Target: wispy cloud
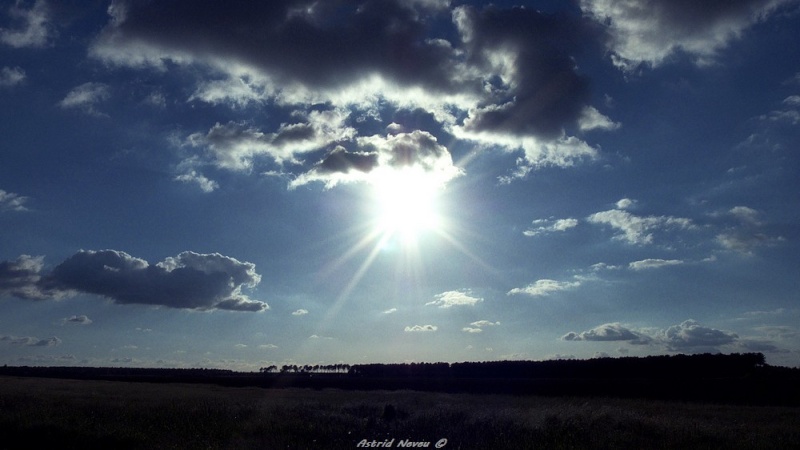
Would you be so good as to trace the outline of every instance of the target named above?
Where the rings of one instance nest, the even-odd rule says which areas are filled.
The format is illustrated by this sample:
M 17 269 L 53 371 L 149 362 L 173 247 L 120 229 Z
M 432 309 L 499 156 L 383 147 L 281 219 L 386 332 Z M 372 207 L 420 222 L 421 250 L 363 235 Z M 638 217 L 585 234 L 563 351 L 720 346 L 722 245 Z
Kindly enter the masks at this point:
M 532 296 L 547 296 L 552 293 L 576 288 L 581 285 L 581 281 L 558 281 L 550 279 L 541 279 L 523 288 L 514 288 L 507 292 L 507 295 L 513 295 L 522 294 Z
M 436 300 L 426 303 L 426 306 L 437 306 L 440 308 L 450 308 L 456 306 L 472 306 L 483 301 L 483 299 L 481 298 L 471 296 L 469 291 L 465 292 L 459 291 L 448 291 L 435 296 Z

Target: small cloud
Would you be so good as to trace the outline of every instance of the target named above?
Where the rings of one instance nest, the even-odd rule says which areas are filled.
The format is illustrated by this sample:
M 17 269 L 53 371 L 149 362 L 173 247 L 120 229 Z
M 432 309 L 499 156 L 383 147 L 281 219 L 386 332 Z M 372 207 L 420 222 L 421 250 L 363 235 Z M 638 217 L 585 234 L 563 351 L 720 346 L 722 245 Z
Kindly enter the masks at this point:
M 0 212 L 7 211 L 26 211 L 29 209 L 23 205 L 28 201 L 29 198 L 15 193 L 10 192 L 0 189 Z
M 268 350 L 270 349 L 274 349 L 278 348 L 278 346 L 273 344 L 261 344 L 257 346 L 260 349 L 264 349 Z
M 462 327 L 462 331 L 470 333 L 481 333 L 483 330 L 481 328 L 465 327 L 463 329 Z
M 61 108 L 66 109 L 79 109 L 90 115 L 101 116 L 106 115 L 96 110 L 96 105 L 109 99 L 111 95 L 109 86 L 103 83 L 91 82 L 87 82 L 71 90 L 62 101 L 58 103 Z
M 619 200 L 616 204 L 616 208 L 619 209 L 629 209 L 635 205 L 636 201 L 629 198 L 624 198 Z
M 305 315 L 309 313 L 308 310 L 304 309 L 299 309 L 291 313 L 294 316 L 300 316 Z
M 11 6 L 8 11 L 8 15 L 23 25 L 18 29 L 10 29 L 0 28 L 0 42 L 15 48 L 34 47 L 44 47 L 47 43 L 49 35 L 49 18 L 50 10 L 45 0 L 38 0 L 28 9 L 22 9 L 23 2 L 17 1 L 14 6 Z
M 217 182 L 206 177 L 202 174 L 195 171 L 196 170 L 192 170 L 186 173 L 176 176 L 173 180 L 180 181 L 186 183 L 196 183 L 201 190 L 206 193 L 210 193 L 219 188 L 219 184 Z
M 578 121 L 579 129 L 583 132 L 597 129 L 598 130 L 603 130 L 610 131 L 618 129 L 621 125 L 619 122 L 614 122 L 609 118 L 601 113 L 595 108 L 591 106 L 585 106 Z
M 309 339 L 317 340 L 318 339 L 332 340 L 333 338 L 331 337 L 327 337 L 314 334 L 314 335 L 309 336 Z
M 500 321 L 494 322 L 489 321 L 485 320 L 481 320 L 479 321 L 473 322 L 469 325 L 471 325 L 475 327 L 479 327 L 496 326 L 500 325 Z
M 652 269 L 675 265 L 679 265 L 685 262 L 681 260 L 670 259 L 672 260 L 656 259 L 646 259 L 644 260 L 636 261 L 629 263 L 629 268 L 636 271 Z
M 607 323 L 581 333 L 569 332 L 560 339 L 567 341 L 627 341 L 634 344 L 642 344 L 650 342 L 651 338 L 641 333 L 636 332 L 616 322 L 614 323 Z
M 248 346 L 247 344 L 239 343 L 234 345 L 235 348 L 244 349 L 242 348 L 247 348 Z
M 653 243 L 653 231 L 673 228 L 684 229 L 693 229 L 694 225 L 690 219 L 670 216 L 637 216 L 623 209 L 614 209 L 593 214 L 586 218 L 589 223 L 607 225 L 621 232 L 613 238 L 624 241 L 630 244 L 644 245 Z M 623 207 L 628 207 L 632 205 L 623 199 L 618 202 L 618 207 L 621 201 Z
M 614 265 L 610 265 L 606 263 L 600 262 L 592 265 L 590 268 L 592 271 L 597 272 L 603 270 L 617 270 L 622 268 L 624 266 Z
M 23 82 L 26 76 L 25 71 L 18 67 L 10 68 L 12 67 L 3 67 L 0 71 L 0 87 L 10 87 L 14 86 Z
M 93 321 L 85 315 L 74 315 L 70 317 L 62 319 L 62 323 L 65 324 L 90 325 Z
M 554 292 L 572 289 L 580 286 L 581 282 L 579 281 L 570 282 L 562 281 L 558 281 L 550 279 L 541 279 L 523 288 L 515 288 L 507 292 L 507 295 L 525 294 L 531 296 L 547 296 Z
M 800 106 L 800 95 L 793 95 L 784 99 L 782 103 L 792 106 Z
M 435 296 L 436 300 L 426 303 L 426 307 L 432 305 L 441 308 L 449 308 L 455 306 L 472 306 L 484 300 L 481 298 L 473 297 L 469 295 L 469 291 L 465 292 L 457 291 L 448 291 Z
M 412 326 L 406 326 L 404 330 L 406 332 L 432 332 L 437 331 L 438 327 L 434 325 L 416 325 Z
M 522 233 L 526 236 L 535 236 L 546 233 L 557 232 L 563 232 L 575 227 L 578 225 L 578 220 L 573 218 L 568 218 L 566 219 L 560 219 L 556 220 L 550 219 L 538 219 L 533 221 L 532 223 L 535 227 L 527 230 Z
M 384 313 L 382 314 L 391 314 L 396 312 L 397 310 L 397 308 L 391 308 L 382 312 Z
M 35 337 L 20 337 L 4 335 L 0 337 L 0 342 L 6 342 L 13 345 L 36 347 L 46 347 L 57 346 L 61 344 L 62 340 L 57 337 L 52 337 L 44 339 L 40 339 Z

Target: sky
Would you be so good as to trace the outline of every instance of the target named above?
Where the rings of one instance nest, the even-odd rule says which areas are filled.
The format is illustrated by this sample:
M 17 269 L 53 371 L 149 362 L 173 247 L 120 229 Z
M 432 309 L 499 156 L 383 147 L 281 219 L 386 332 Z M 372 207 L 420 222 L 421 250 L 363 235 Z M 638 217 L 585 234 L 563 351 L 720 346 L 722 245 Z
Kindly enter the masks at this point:
M 0 3 L 0 364 L 17 365 L 200 367 L 254 370 L 267 365 L 582 358 L 698 353 L 763 352 L 769 364 L 800 367 L 800 0 L 591 0 L 488 3 L 444 0 L 272 1 L 20 1 Z

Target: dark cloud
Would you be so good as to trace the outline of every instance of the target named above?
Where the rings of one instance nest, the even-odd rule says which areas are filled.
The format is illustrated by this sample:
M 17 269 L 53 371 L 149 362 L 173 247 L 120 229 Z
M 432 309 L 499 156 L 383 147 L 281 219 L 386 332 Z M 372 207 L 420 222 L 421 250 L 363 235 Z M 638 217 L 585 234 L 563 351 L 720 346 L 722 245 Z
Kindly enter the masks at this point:
M 742 31 L 772 13 L 780 6 L 796 2 L 796 0 L 709 0 L 705 1 L 685 0 L 581 0 L 581 9 L 600 22 L 607 24 L 611 36 L 610 47 L 615 53 L 615 63 L 629 70 L 644 62 L 656 66 L 679 50 L 691 54 L 700 64 L 712 62 L 718 51 L 726 46 L 730 40 L 739 36 Z
M 15 345 L 38 347 L 48 347 L 60 345 L 63 341 L 56 336 L 44 339 L 40 339 L 35 337 L 18 337 L 5 335 L 0 337 L 0 340 Z
M 26 299 L 45 299 L 63 296 L 64 293 L 57 290 L 49 289 L 40 285 L 41 273 L 43 266 L 43 256 L 34 257 L 27 255 L 21 255 L 14 261 L 0 261 L 0 297 L 9 296 Z
M 377 73 L 401 85 L 422 85 L 438 90 L 451 90 L 455 87 L 451 77 L 454 61 L 454 50 L 442 42 L 428 40 L 426 23 L 412 3 L 389 1 L 329 1 L 290 0 L 263 2 L 236 0 L 223 3 L 184 1 L 165 2 L 117 1 L 110 11 L 114 18 L 97 43 L 96 51 L 111 59 L 126 57 L 124 51 L 112 56 L 113 47 L 134 48 L 149 47 L 152 63 L 161 63 L 153 58 L 167 53 L 176 59 L 189 58 L 205 61 L 223 59 L 230 62 L 257 68 L 269 74 L 278 84 L 299 83 L 308 86 L 336 88 L 361 78 L 364 74 Z
M 542 138 L 553 139 L 561 136 L 565 126 L 577 123 L 590 97 L 588 78 L 578 75 L 573 57 L 587 41 L 601 37 L 594 30 L 595 26 L 581 19 L 573 19 L 563 15 L 547 15 L 533 9 L 517 8 L 504 10 L 491 6 L 481 11 L 465 5 L 455 10 L 454 17 L 467 47 L 470 61 L 495 76 L 488 80 L 493 97 L 491 102 L 472 111 L 465 123 L 465 130 L 473 132 L 489 131 L 510 133 L 517 135 L 532 135 Z
M 88 316 L 84 315 L 75 315 L 61 320 L 65 324 L 88 325 L 92 323 L 92 320 Z
M 147 304 L 190 309 L 224 309 L 246 311 L 261 311 L 269 308 L 266 303 L 250 299 L 240 291 L 245 287 L 255 287 L 260 281 L 260 276 L 256 272 L 253 264 L 218 254 L 200 254 L 192 252 L 184 252 L 175 257 L 170 257 L 155 265 L 150 265 L 146 261 L 115 250 L 80 251 L 57 266 L 47 275 L 40 275 L 43 264 L 41 257 L 34 258 L 24 255 L 13 261 L 0 262 L 0 294 L 29 299 L 57 298 L 79 293 L 100 295 L 119 303 Z M 87 316 L 73 316 L 65 321 L 85 323 L 89 320 Z
M 337 146 L 334 150 L 329 153 L 317 166 L 320 173 L 336 173 L 334 172 L 346 173 L 355 170 L 362 172 L 369 172 L 377 166 L 378 162 L 378 154 L 375 152 L 349 152 L 341 146 Z

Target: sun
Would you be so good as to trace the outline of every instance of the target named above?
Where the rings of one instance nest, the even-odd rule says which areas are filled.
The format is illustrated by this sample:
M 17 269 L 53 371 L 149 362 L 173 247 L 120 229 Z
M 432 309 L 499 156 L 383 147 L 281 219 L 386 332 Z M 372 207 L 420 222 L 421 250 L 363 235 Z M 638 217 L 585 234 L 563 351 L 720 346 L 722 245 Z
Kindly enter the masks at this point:
M 387 170 L 376 174 L 373 183 L 373 192 L 375 203 L 376 231 L 382 235 L 384 239 L 399 238 L 404 242 L 414 242 L 424 234 L 430 231 L 438 231 L 442 225 L 442 219 L 438 210 L 438 200 L 443 187 L 441 182 L 434 176 L 417 167 L 407 167 L 400 169 Z

